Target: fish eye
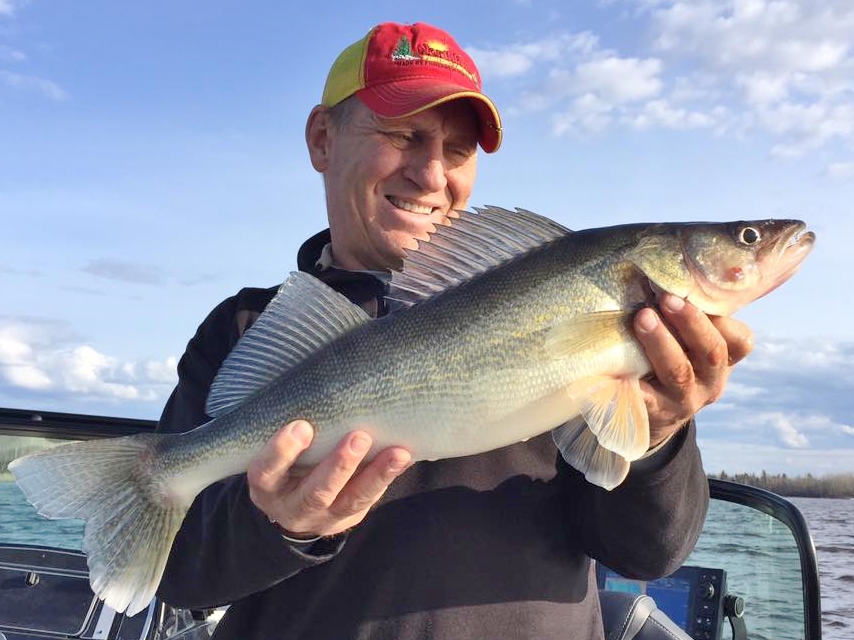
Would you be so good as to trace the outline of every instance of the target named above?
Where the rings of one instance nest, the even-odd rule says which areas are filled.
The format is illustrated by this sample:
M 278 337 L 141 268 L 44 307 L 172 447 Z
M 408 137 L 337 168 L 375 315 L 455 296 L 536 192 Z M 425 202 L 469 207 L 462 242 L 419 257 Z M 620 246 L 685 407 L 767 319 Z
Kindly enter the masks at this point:
M 743 243 L 747 245 L 751 245 L 756 243 L 760 240 L 761 236 L 760 232 L 756 228 L 747 226 L 741 229 L 739 233 L 739 240 Z

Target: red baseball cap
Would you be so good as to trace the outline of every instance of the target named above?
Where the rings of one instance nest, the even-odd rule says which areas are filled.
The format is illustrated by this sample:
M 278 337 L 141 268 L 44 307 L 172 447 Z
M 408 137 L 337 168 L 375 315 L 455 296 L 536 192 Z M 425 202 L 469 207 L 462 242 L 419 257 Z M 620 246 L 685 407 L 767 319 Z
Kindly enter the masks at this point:
M 410 24 L 384 23 L 371 29 L 366 36 L 345 49 L 334 62 L 326 81 L 321 104 L 330 108 L 352 95 L 358 96 L 365 105 L 380 116 L 394 118 L 410 116 L 451 100 L 468 99 L 475 109 L 480 122 L 479 143 L 485 152 L 492 153 L 500 147 L 502 136 L 500 116 L 494 104 L 482 91 L 482 82 L 476 65 L 448 33 L 425 23 Z

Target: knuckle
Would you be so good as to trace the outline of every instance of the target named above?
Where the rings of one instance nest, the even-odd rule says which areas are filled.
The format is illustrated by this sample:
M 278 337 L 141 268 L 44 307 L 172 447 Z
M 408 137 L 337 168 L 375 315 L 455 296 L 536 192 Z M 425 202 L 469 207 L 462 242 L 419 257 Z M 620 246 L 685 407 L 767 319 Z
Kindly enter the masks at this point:
M 721 339 L 714 341 L 713 345 L 707 350 L 705 358 L 708 367 L 715 369 L 723 368 L 729 364 L 729 352 L 725 342 Z
M 718 401 L 723 395 L 725 388 L 725 382 L 723 379 L 719 379 L 716 384 L 712 385 L 709 389 L 708 399 L 705 404 L 712 404 Z
M 251 490 L 268 492 L 273 488 L 276 483 L 275 474 L 269 470 L 261 460 L 253 460 L 249 465 L 246 472 L 248 484 Z
M 695 379 L 693 367 L 687 360 L 669 371 L 669 386 L 673 388 L 682 397 L 687 397 L 690 393 L 690 391 L 694 384 Z
M 336 512 L 343 515 L 352 515 L 369 509 L 376 501 L 376 497 L 360 495 L 351 497 L 340 502 L 335 505 Z
M 315 489 L 302 495 L 301 502 L 301 507 L 304 512 L 314 513 L 328 510 L 336 497 L 331 491 L 319 489 Z

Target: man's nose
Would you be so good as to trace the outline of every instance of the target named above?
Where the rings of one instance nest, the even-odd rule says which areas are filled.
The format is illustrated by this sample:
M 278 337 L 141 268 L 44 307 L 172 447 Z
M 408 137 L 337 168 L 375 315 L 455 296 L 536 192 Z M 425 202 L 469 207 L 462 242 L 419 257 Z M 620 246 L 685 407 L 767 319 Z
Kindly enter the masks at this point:
M 446 165 L 442 145 L 426 145 L 412 158 L 408 166 L 407 177 L 418 185 L 423 191 L 432 193 L 444 190 L 447 184 L 446 173 Z

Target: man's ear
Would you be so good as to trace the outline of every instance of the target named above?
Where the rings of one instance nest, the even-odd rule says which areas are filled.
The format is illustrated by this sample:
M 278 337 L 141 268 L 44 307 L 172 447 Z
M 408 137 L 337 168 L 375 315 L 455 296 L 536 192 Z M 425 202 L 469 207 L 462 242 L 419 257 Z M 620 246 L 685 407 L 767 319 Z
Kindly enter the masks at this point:
M 305 130 L 305 136 L 311 162 L 316 171 L 323 173 L 327 169 L 329 162 L 329 151 L 333 125 L 327 108 L 321 105 L 317 105 L 313 108 L 308 117 Z

